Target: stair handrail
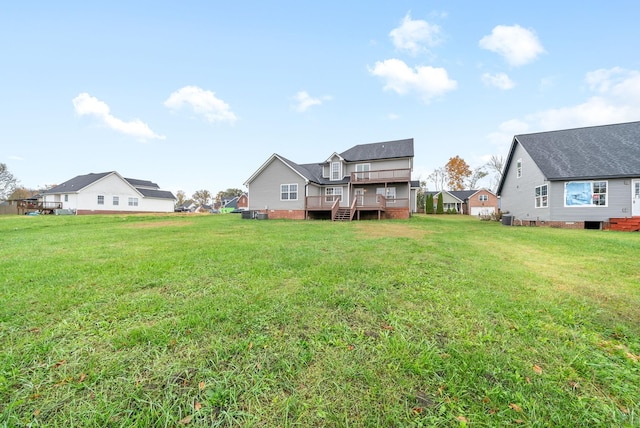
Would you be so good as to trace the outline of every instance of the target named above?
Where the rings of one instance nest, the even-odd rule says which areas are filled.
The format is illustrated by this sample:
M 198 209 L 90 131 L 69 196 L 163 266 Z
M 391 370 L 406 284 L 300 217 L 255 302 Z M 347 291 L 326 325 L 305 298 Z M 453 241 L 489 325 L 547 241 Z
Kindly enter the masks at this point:
M 340 199 L 338 198 L 337 197 L 332 206 L 331 213 L 331 219 L 335 221 L 336 217 L 339 207 Z
M 354 217 L 356 211 L 357 201 L 357 197 L 355 197 L 350 207 L 350 215 L 349 220 L 352 221 Z

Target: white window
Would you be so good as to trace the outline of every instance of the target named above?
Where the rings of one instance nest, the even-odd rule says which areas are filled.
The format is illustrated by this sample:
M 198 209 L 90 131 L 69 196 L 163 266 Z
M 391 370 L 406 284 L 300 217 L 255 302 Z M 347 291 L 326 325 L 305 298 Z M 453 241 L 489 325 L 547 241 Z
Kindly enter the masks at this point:
M 68 196 L 70 195 L 65 194 L 64 197 L 64 201 L 67 202 L 68 202 Z
M 327 187 L 329 188 L 325 188 L 325 201 L 328 202 L 332 202 L 336 200 L 338 200 L 342 201 L 343 189 L 342 187 Z
M 118 206 L 119 204 L 119 197 L 117 196 L 113 196 L 113 200 L 112 203 L 114 206 Z
M 565 183 L 565 206 L 568 207 L 603 206 L 607 206 L 608 201 L 607 196 L 607 191 L 608 183 L 605 181 L 578 181 L 574 182 L 569 182 Z
M 342 179 L 341 168 L 341 163 L 339 162 L 332 162 L 331 165 L 331 180 L 340 180 Z
M 128 206 L 138 206 L 138 198 L 131 197 L 129 198 L 128 199 Z
M 98 195 L 97 198 L 97 204 L 100 205 L 104 205 L 104 196 L 102 195 Z
M 517 178 L 520 178 L 522 175 L 522 159 L 518 159 L 517 162 L 516 166 L 517 174 Z
M 478 195 L 480 196 L 478 197 L 479 201 L 484 202 L 488 201 L 488 195 L 484 194 L 480 194 L 482 195 Z
M 537 186 L 535 189 L 535 207 L 538 208 L 544 208 L 548 207 L 548 185 L 544 184 L 546 185 Z
M 377 188 L 376 192 L 377 194 L 385 196 L 387 203 L 391 202 L 395 202 L 396 196 L 396 188 L 394 187 L 387 187 L 385 188 Z
M 356 181 L 361 180 L 367 180 L 370 178 L 369 173 L 370 169 L 370 165 L 371 164 L 368 163 L 364 164 L 357 164 L 356 167 L 356 172 L 355 179 Z
M 281 198 L 280 199 L 284 201 L 285 200 L 297 200 L 298 198 L 298 185 L 296 184 L 282 184 L 280 187 Z

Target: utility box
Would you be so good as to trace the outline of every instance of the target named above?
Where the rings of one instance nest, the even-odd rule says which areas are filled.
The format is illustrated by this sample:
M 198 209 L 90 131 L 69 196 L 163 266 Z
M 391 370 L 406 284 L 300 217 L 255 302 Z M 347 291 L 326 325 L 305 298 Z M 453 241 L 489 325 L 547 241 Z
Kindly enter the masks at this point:
M 268 213 L 257 213 L 256 215 L 256 219 L 261 220 L 267 220 L 268 218 Z
M 513 216 L 507 215 L 503 215 L 502 218 L 502 225 L 511 226 L 513 225 Z

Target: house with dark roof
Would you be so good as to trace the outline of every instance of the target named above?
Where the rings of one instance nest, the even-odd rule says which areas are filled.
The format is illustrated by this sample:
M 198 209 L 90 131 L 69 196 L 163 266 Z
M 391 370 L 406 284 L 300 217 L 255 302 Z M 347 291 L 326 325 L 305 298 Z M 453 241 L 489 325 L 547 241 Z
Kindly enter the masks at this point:
M 147 180 L 125 178 L 115 171 L 95 173 L 77 176 L 43 192 L 40 197 L 43 206 L 55 206 L 61 209 L 74 211 L 78 214 L 133 213 L 162 212 L 173 212 L 176 198 L 170 191 L 161 190 L 157 184 Z
M 497 193 L 501 199 L 501 209 L 516 224 L 595 229 L 622 228 L 624 223 L 632 224 L 640 219 L 640 122 L 624 123 L 519 135 L 514 136 Z
M 416 192 L 420 182 L 411 180 L 414 154 L 413 139 L 400 140 L 357 145 L 341 153 L 334 152 L 322 162 L 299 164 L 277 154 L 270 156 L 245 183 L 249 190 L 249 210 L 265 213 L 271 218 L 347 220 L 370 218 L 408 218 L 416 209 Z
M 430 192 L 434 197 L 434 213 L 436 208 L 438 198 L 442 197 L 443 205 L 444 212 L 456 212 L 454 213 L 476 216 L 489 216 L 498 213 L 498 200 L 497 195 L 487 189 L 475 189 L 473 190 L 459 190 L 455 191 L 449 190 Z

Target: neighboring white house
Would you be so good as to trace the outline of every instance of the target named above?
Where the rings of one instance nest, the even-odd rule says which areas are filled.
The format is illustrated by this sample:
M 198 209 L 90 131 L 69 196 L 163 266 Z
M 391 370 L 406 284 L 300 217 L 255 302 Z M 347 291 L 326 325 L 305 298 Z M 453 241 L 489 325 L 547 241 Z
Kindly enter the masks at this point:
M 94 173 L 78 176 L 41 193 L 41 197 L 44 206 L 55 204 L 63 209 L 72 210 L 79 214 L 134 213 L 159 212 L 174 212 L 176 197 L 169 191 L 160 190 L 159 186 L 151 181 L 127 178 L 122 177 L 119 173 L 112 171 L 101 173 Z

